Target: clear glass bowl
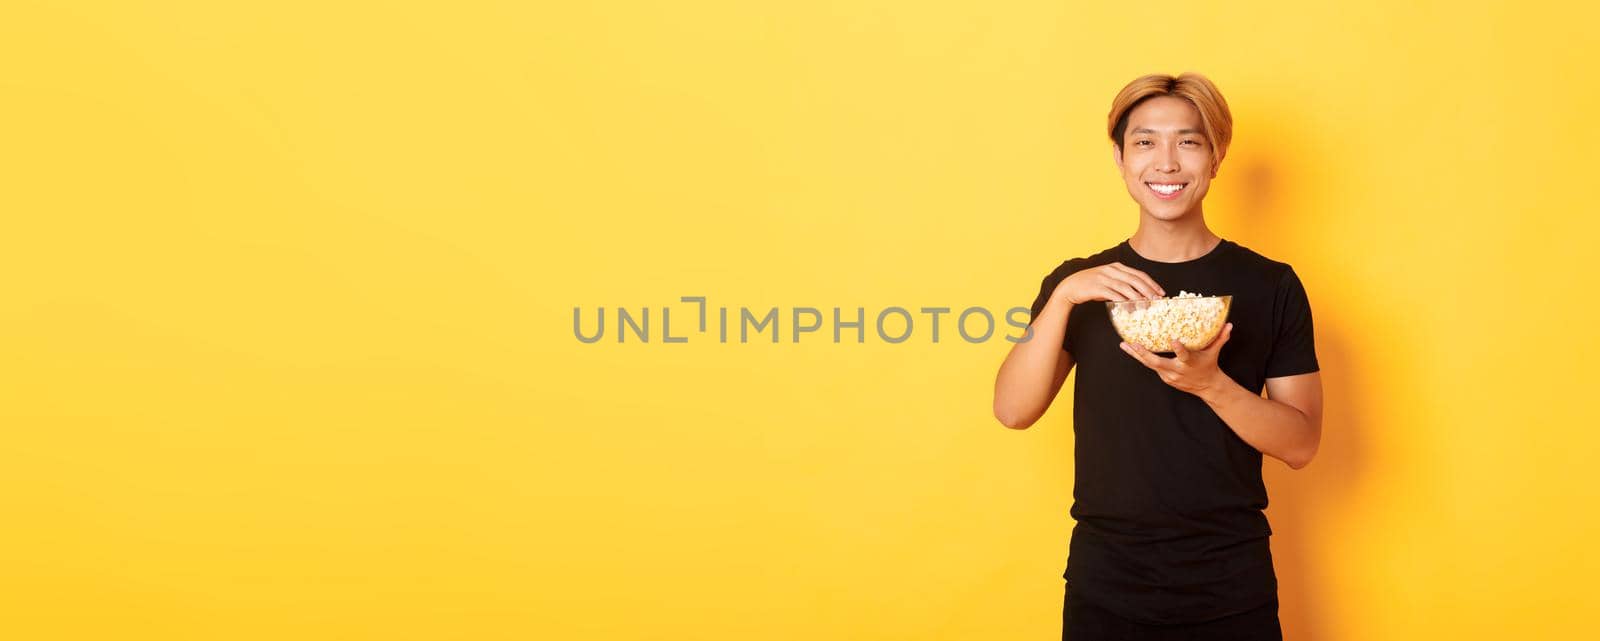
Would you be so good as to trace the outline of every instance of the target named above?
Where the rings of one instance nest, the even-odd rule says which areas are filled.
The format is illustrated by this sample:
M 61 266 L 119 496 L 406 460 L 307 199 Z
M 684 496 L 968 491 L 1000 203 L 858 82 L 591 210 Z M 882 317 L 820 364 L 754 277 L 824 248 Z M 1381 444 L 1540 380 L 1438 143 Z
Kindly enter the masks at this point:
M 1105 302 L 1112 324 L 1123 341 L 1140 345 L 1153 352 L 1170 354 L 1174 351 L 1168 342 L 1168 338 L 1176 338 L 1188 349 L 1196 350 L 1205 348 L 1219 335 L 1226 322 L 1231 305 L 1231 294 L 1222 296 L 1176 297 Z

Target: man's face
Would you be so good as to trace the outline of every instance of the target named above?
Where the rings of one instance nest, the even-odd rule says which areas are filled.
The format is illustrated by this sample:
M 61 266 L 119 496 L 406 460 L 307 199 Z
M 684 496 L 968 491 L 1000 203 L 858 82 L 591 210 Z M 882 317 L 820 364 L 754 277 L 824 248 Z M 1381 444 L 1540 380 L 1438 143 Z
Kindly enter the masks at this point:
M 1130 113 L 1118 164 L 1129 192 L 1144 212 L 1163 220 L 1176 220 L 1199 207 L 1216 172 L 1212 162 L 1211 142 L 1205 137 L 1199 112 L 1191 102 L 1175 96 L 1161 96 L 1145 100 Z

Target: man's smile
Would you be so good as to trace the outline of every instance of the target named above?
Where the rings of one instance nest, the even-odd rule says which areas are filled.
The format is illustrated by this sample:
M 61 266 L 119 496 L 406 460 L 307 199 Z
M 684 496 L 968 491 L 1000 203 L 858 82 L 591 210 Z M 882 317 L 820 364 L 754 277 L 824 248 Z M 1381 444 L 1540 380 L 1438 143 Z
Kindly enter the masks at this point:
M 1154 192 L 1158 198 L 1165 200 L 1175 199 L 1185 189 L 1189 183 L 1185 182 L 1181 183 L 1169 183 L 1148 182 L 1144 183 Z

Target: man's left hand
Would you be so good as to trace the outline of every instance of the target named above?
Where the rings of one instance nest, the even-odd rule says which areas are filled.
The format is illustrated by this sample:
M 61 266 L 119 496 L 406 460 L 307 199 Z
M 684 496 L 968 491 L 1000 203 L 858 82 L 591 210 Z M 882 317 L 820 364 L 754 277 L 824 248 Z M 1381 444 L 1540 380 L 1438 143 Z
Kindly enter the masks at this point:
M 1226 376 L 1218 365 L 1218 355 L 1231 334 L 1232 323 L 1227 323 L 1217 337 L 1203 349 L 1191 350 L 1175 339 L 1169 339 L 1175 354 L 1172 358 L 1160 357 L 1139 345 L 1123 342 L 1119 345 L 1128 354 L 1156 372 L 1164 382 L 1177 389 L 1198 395 L 1225 382 Z

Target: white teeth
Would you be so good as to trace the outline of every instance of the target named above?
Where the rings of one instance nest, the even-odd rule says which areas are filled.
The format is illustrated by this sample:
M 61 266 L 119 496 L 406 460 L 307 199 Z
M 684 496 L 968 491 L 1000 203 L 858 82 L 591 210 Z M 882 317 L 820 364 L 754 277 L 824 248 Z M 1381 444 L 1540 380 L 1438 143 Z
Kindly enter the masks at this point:
M 1170 195 L 1175 193 L 1184 188 L 1187 184 L 1179 184 L 1167 185 L 1151 183 L 1146 183 L 1150 188 L 1164 195 Z

